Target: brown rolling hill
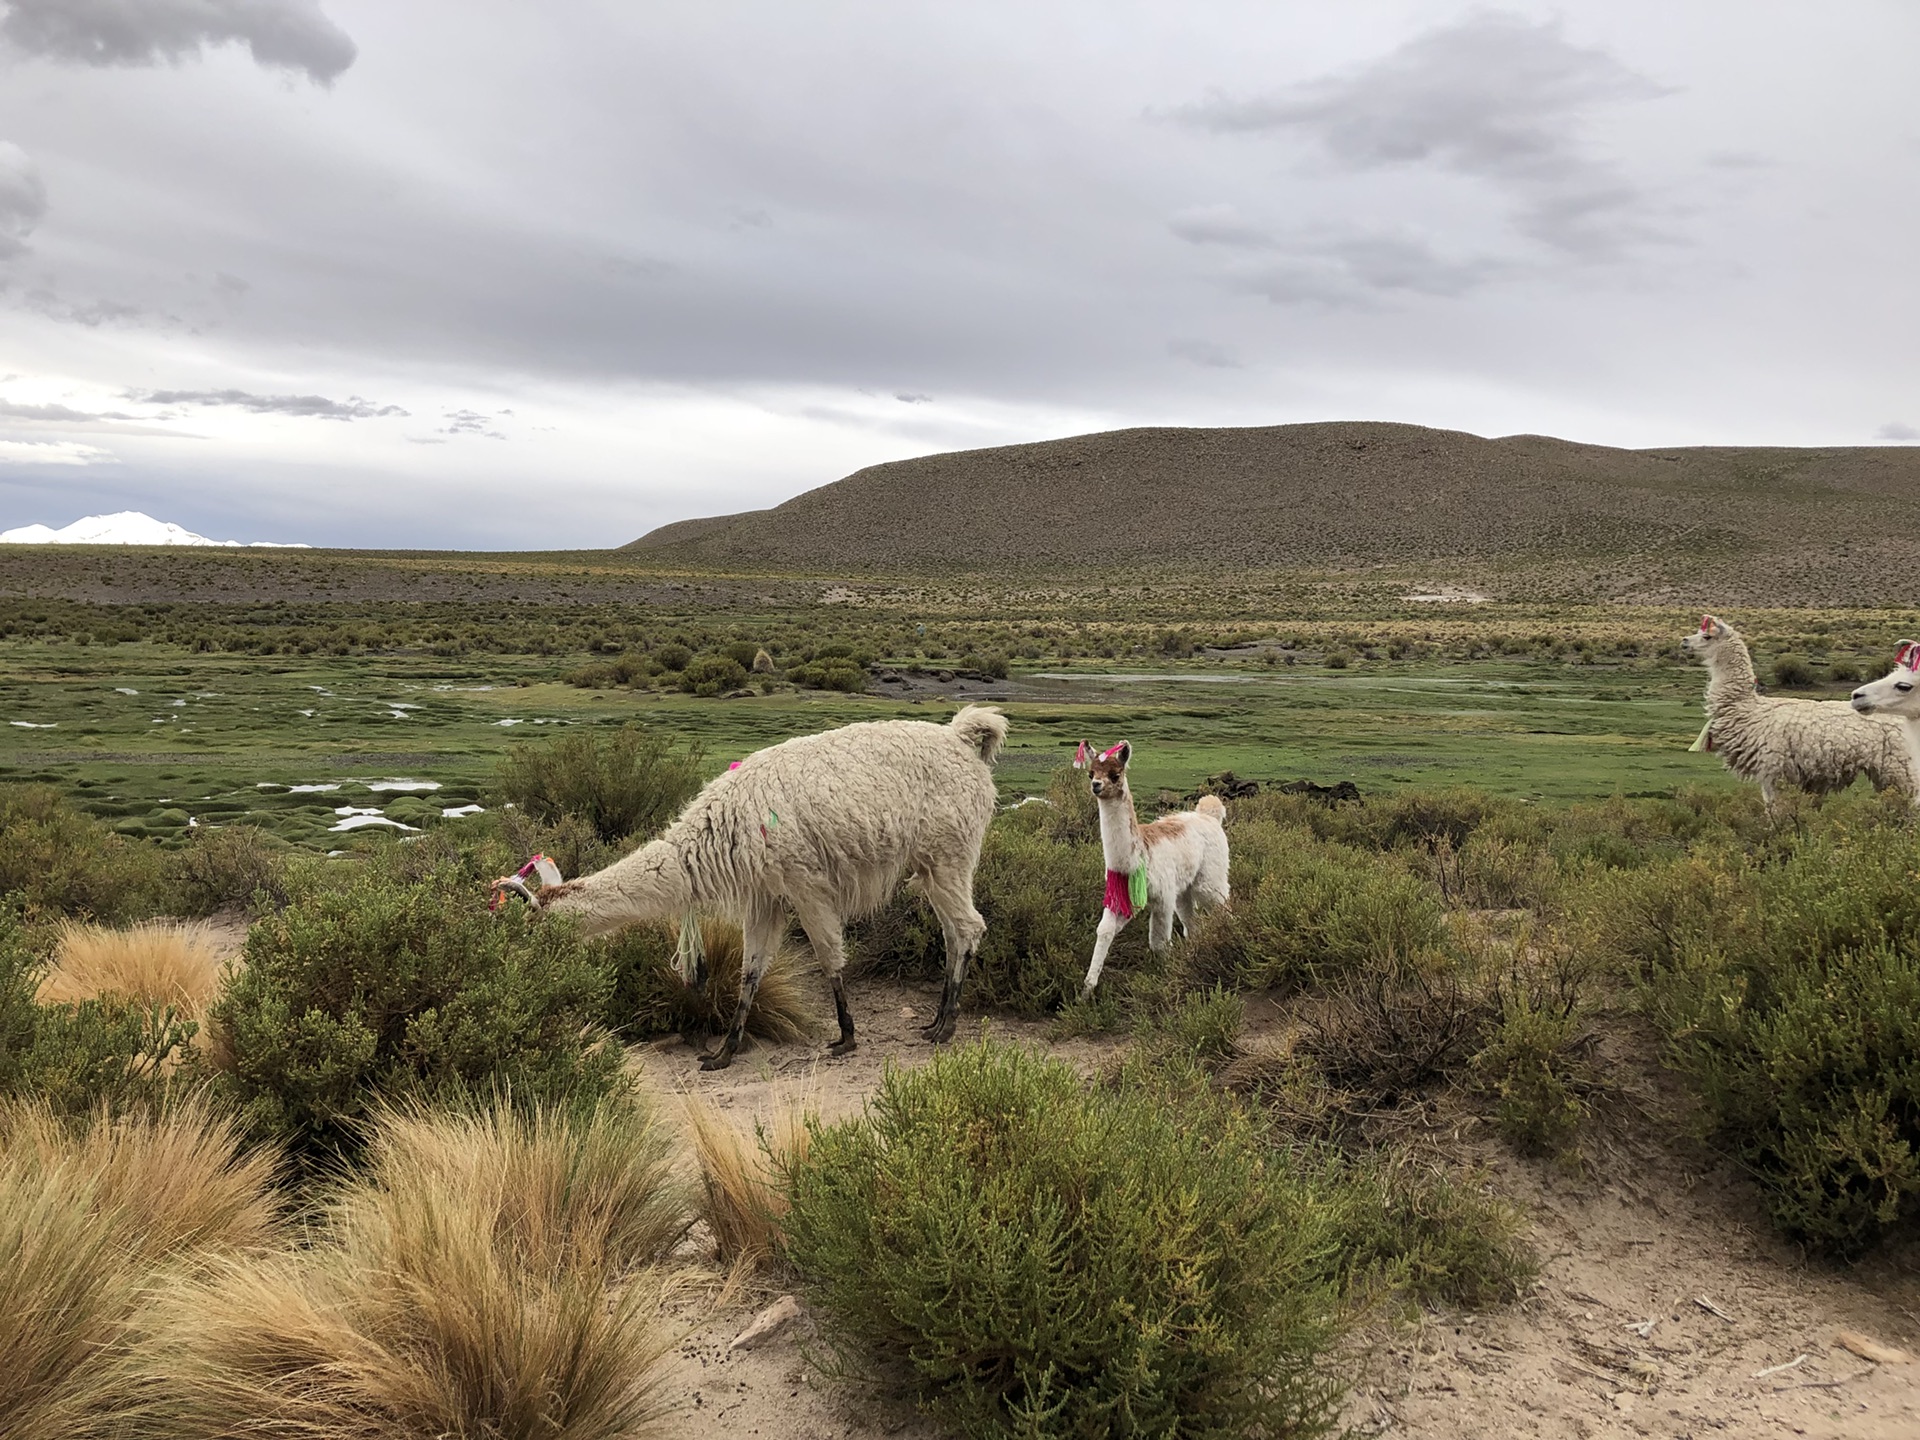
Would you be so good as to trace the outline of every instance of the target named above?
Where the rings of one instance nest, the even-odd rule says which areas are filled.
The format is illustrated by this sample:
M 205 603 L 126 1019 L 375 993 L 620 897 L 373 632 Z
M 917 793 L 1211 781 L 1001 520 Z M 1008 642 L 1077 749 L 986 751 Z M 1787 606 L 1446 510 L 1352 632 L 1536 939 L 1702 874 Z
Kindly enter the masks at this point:
M 1438 579 L 1506 579 L 1530 591 L 1632 600 L 1679 599 L 1707 591 L 1744 602 L 1909 604 L 1915 591 L 1897 565 L 1920 500 L 1920 447 L 1615 449 L 1526 434 L 1496 439 L 1402 424 L 1346 422 L 1231 429 L 1143 428 L 925 457 L 869 467 L 768 510 L 671 523 L 624 547 L 639 558 L 711 567 L 828 573 L 1150 566 L 1348 571 L 1379 566 Z

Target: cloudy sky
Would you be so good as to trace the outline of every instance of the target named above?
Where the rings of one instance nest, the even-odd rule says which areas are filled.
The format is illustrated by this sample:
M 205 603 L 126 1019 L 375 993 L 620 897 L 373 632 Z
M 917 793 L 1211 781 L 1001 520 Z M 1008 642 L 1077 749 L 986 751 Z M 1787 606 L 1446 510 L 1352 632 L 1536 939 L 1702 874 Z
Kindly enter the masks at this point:
M 365 545 L 543 548 L 618 544 L 668 520 L 769 504 L 881 459 L 1129 425 L 1382 419 L 1625 444 L 1898 444 L 1920 439 L 1920 11 L 1910 0 L 1658 0 L 1542 6 L 1251 0 L 917 3 L 562 0 L 0 0 L 0 528 L 131 507 L 222 537 Z

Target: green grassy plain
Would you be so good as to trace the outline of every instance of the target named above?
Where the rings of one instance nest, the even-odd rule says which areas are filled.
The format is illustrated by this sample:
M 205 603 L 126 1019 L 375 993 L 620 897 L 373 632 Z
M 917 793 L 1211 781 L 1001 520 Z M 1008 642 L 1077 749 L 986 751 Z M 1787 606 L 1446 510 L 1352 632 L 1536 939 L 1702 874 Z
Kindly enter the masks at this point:
M 130 832 L 169 839 L 195 824 L 258 823 L 300 844 L 333 849 L 393 830 L 334 831 L 341 807 L 376 810 L 414 827 L 440 823 L 443 810 L 488 803 L 500 757 L 563 726 L 643 724 L 701 744 L 710 768 L 781 738 L 869 718 L 946 716 L 963 697 L 1001 703 L 1015 723 L 1000 779 L 1006 800 L 1034 792 L 1079 738 L 1134 743 L 1138 794 L 1185 793 L 1220 770 L 1259 780 L 1354 781 L 1364 792 L 1455 783 L 1548 802 L 1730 783 L 1713 757 L 1686 753 L 1698 727 L 1703 676 L 1678 653 L 1692 613 L 1659 607 L 1514 601 L 1412 604 L 1408 578 L 1257 573 L 1242 577 L 994 576 L 849 580 L 654 569 L 625 554 L 518 556 L 194 552 L 182 557 L 78 548 L 47 557 L 0 556 L 0 780 L 47 780 Z M 773 681 L 737 698 L 696 698 L 653 658 L 676 648 L 707 655 L 732 644 L 767 647 L 782 673 L 832 649 L 913 674 L 908 694 L 849 695 Z M 1836 697 L 1920 620 L 1896 611 L 1779 610 L 1737 614 L 1763 665 L 1785 649 L 1809 656 Z M 625 686 L 592 672 L 623 657 L 643 673 Z M 1005 663 L 1005 682 L 966 681 L 965 670 Z M 394 780 L 437 783 L 419 792 L 368 788 Z

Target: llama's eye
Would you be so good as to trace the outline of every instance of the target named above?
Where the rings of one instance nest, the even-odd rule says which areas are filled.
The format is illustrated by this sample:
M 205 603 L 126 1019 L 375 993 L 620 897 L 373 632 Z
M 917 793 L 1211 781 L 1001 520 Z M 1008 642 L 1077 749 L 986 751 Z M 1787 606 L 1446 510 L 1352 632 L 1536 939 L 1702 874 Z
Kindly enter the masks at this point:
M 1910 692 L 1913 688 L 1912 682 L 1897 681 L 1895 684 L 1895 689 L 1901 692 Z

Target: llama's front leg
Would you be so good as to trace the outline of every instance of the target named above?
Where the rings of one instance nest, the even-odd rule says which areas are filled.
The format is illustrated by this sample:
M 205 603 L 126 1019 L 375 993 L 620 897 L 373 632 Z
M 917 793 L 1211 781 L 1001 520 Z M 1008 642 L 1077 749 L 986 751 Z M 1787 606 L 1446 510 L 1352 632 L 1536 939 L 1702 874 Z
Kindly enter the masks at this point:
M 1079 998 L 1084 1001 L 1092 996 L 1114 939 L 1129 921 L 1110 910 L 1103 910 L 1097 933 L 1095 947 Z
M 701 1059 L 701 1069 L 709 1071 L 728 1068 L 744 1042 L 746 1027 L 758 986 L 785 931 L 785 913 L 777 905 L 751 911 L 743 923 L 743 958 L 738 1004 L 730 1026 L 719 1048 Z
M 1777 790 L 1771 778 L 1763 776 L 1759 781 L 1764 810 L 1770 817 L 1775 809 L 1777 798 Z

